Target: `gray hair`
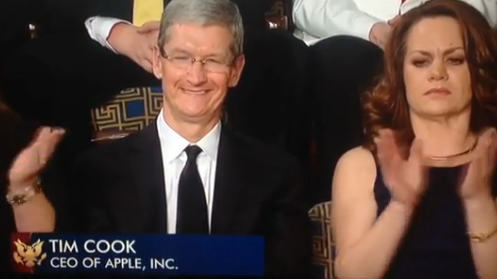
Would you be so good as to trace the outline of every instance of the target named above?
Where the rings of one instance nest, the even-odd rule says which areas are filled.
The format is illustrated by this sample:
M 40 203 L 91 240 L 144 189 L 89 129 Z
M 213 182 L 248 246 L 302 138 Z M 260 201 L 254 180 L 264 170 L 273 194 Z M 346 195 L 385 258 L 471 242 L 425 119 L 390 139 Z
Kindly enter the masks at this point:
M 214 25 L 226 27 L 231 31 L 233 39 L 231 45 L 231 52 L 236 57 L 243 53 L 243 39 L 244 35 L 242 19 L 237 5 L 228 0 L 172 0 L 167 5 L 162 15 L 158 41 L 158 45 L 161 51 L 166 43 L 170 40 L 170 29 L 173 25 L 180 24 L 198 24 L 204 26 L 210 26 Z

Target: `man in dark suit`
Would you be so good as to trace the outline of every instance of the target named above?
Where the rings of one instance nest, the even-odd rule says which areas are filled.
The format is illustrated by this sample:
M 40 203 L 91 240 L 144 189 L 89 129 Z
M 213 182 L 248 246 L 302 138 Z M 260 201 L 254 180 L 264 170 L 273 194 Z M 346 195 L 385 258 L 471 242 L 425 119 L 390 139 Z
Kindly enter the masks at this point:
M 112 33 L 99 32 L 103 37 L 98 42 L 88 36 L 91 31 L 89 19 L 96 16 L 119 19 L 133 23 L 134 5 L 140 0 L 67 0 L 41 0 L 44 4 L 41 10 L 45 15 L 37 15 L 38 37 L 8 55 L 12 57 L 3 64 L 0 73 L 5 79 L 5 99 L 16 111 L 34 118 L 43 119 L 62 127 L 82 126 L 81 115 L 87 114 L 88 108 L 100 105 L 126 88 L 149 86 L 159 86 L 158 82 L 150 72 L 143 69 L 142 64 L 129 53 L 120 52 L 118 56 L 110 49 L 101 45 Z M 226 100 L 226 110 L 231 124 L 245 133 L 268 143 L 279 146 L 297 156 L 302 165 L 306 165 L 308 159 L 310 142 L 310 126 L 309 105 L 310 99 L 307 95 L 307 46 L 288 32 L 267 29 L 264 14 L 273 2 L 269 0 L 231 0 L 239 6 L 246 29 L 245 46 L 247 65 L 238 86 L 231 89 L 232 93 Z M 131 49 L 140 51 L 147 39 L 125 40 L 132 43 Z M 163 6 L 169 1 L 163 0 Z
M 267 0 L 232 0 L 240 9 L 245 28 L 245 54 L 247 58 L 247 64 L 238 86 L 232 89 L 226 103 L 226 108 L 231 124 L 247 134 L 272 144 L 279 145 L 298 157 L 302 164 L 306 163 L 309 152 L 310 140 L 310 115 L 309 110 L 310 99 L 307 93 L 307 46 L 289 33 L 279 30 L 269 30 L 266 26 L 265 13 L 274 1 Z M 128 58 L 136 63 L 129 71 L 122 66 L 121 71 L 131 85 L 142 85 L 158 84 L 150 74 L 151 48 L 156 42 L 156 28 L 147 27 L 148 32 L 140 31 L 140 25 L 154 23 L 153 8 L 148 8 L 149 15 L 152 14 L 148 20 L 136 20 L 137 10 L 140 0 L 116 1 L 97 1 L 91 8 L 92 15 L 86 21 L 86 26 L 91 37 L 101 45 Z M 120 78 L 115 84 L 122 87 L 123 82 Z M 158 1 L 167 4 L 168 0 Z M 155 1 L 142 1 L 150 3 Z
M 161 81 L 164 92 L 164 106 L 157 120 L 142 131 L 100 147 L 87 154 L 79 161 L 73 182 L 59 191 L 67 190 L 71 194 L 56 198 L 50 194 L 25 196 L 22 190 L 34 183 L 28 179 L 37 176 L 31 171 L 46 160 L 44 152 L 31 152 L 37 156 L 16 161 L 11 169 L 10 184 L 7 199 L 21 201 L 13 204 L 17 225 L 20 230 L 35 231 L 34 222 L 44 218 L 43 226 L 54 224 L 54 215 L 50 204 L 54 205 L 58 215 L 57 226 L 60 231 L 136 233 L 216 234 L 261 235 L 266 239 L 266 273 L 269 278 L 308 278 L 311 253 L 310 225 L 306 210 L 298 164 L 291 156 L 273 147 L 237 133 L 220 118 L 229 87 L 235 87 L 239 80 L 245 63 L 243 52 L 243 25 L 238 9 L 229 0 L 173 0 L 166 9 L 161 22 L 158 47 L 154 47 L 153 74 Z M 36 149 L 44 146 L 43 141 L 28 148 Z

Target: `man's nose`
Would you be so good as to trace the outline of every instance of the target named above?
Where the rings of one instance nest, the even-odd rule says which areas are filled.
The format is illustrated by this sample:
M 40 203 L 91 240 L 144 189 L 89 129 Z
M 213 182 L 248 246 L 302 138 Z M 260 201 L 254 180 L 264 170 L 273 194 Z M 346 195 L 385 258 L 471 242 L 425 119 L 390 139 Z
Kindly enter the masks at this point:
M 192 64 L 188 72 L 188 80 L 191 84 L 196 85 L 198 85 L 206 82 L 207 80 L 207 73 L 202 63 L 195 61 L 196 62 L 192 62 Z

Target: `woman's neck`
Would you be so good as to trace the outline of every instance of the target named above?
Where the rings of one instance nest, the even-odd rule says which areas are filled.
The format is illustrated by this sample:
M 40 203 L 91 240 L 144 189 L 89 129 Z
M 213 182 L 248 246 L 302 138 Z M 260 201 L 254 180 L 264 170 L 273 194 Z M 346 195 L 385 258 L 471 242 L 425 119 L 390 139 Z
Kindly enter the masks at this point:
M 411 118 L 411 123 L 415 136 L 421 140 L 423 147 L 423 153 L 427 156 L 449 156 L 463 152 L 471 148 L 474 144 L 476 140 L 476 135 L 470 131 L 469 115 L 460 115 L 454 117 L 443 119 L 424 119 L 413 116 Z

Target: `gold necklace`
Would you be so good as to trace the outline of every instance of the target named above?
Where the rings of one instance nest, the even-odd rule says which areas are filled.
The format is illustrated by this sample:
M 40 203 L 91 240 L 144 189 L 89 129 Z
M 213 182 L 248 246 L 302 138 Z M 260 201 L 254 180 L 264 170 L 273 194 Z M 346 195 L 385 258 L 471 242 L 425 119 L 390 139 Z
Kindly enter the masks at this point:
M 457 157 L 465 155 L 470 153 L 476 149 L 478 143 L 478 139 L 477 137 L 473 145 L 468 149 L 462 152 L 456 154 L 445 156 L 430 156 L 429 158 L 430 160 L 439 161 L 448 160 Z

